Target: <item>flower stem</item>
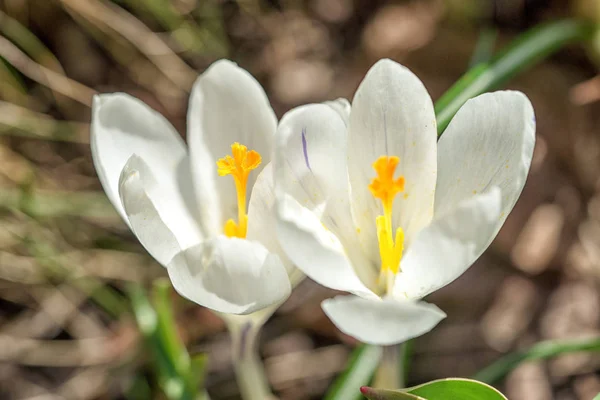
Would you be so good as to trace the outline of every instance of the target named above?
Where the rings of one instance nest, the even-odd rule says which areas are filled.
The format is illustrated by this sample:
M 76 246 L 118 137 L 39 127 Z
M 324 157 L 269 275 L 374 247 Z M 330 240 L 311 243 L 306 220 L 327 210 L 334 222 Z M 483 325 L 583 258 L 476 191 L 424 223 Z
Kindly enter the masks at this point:
M 250 322 L 240 325 L 229 326 L 232 338 L 232 358 L 236 376 L 242 398 L 245 400 L 256 400 L 273 399 L 266 376 L 263 364 L 258 353 L 258 341 L 261 325 L 257 325 Z
M 403 374 L 399 360 L 399 345 L 393 345 L 383 347 L 383 353 L 381 362 L 376 372 L 373 383 L 373 387 L 384 389 L 399 389 L 403 387 L 404 383 L 402 378 Z
M 387 346 L 383 347 L 383 354 L 381 362 L 374 379 L 373 387 L 385 389 L 401 389 L 406 387 L 406 381 L 412 353 L 412 341 L 408 341 L 399 345 Z
M 248 315 L 219 314 L 226 324 L 230 333 L 232 340 L 232 360 L 241 396 L 245 400 L 270 400 L 275 399 L 272 393 L 265 373 L 264 366 L 259 355 L 258 350 L 259 338 L 260 332 L 265 323 L 281 304 L 276 304 Z

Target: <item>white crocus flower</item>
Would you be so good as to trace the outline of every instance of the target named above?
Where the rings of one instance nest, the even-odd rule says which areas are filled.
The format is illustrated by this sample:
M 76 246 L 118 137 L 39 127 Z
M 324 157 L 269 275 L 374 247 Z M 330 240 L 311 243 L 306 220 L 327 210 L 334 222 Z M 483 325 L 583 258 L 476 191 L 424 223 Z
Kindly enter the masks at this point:
M 270 161 L 277 119 L 262 88 L 250 74 L 231 62 L 223 60 L 212 65 L 197 81 L 193 88 L 188 113 L 188 146 L 167 120 L 138 99 L 122 93 L 101 95 L 94 98 L 91 132 L 92 156 L 101 182 L 111 202 L 149 253 L 167 269 L 174 287 L 183 296 L 201 305 L 222 313 L 248 314 L 279 303 L 289 296 L 291 288 L 288 273 L 294 273 L 289 260 L 282 256 L 275 234 L 274 201 Z
M 293 262 L 311 278 L 324 286 L 352 293 L 323 301 L 322 308 L 340 330 L 364 342 L 386 345 L 399 343 L 429 331 L 446 316 L 438 307 L 418 300 L 455 280 L 477 259 L 493 240 L 522 191 L 530 165 L 535 139 L 535 124 L 532 106 L 523 93 L 507 91 L 485 94 L 469 101 L 462 107 L 438 142 L 433 104 L 422 82 L 405 67 L 389 60 L 382 60 L 372 67 L 356 92 L 352 106 L 343 101 L 299 107 L 287 113 L 279 124 L 274 165 L 279 237 L 284 249 Z

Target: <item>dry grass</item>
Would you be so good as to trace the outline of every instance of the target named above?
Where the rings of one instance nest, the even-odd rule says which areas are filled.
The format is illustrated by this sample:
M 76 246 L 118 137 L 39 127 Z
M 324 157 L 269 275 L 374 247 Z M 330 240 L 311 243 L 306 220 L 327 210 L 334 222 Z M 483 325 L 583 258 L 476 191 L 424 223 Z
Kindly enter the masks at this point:
M 413 68 L 436 98 L 466 69 L 481 25 L 480 10 L 467 6 L 473 2 L 440 1 L 387 3 L 343 0 L 275 1 L 276 7 L 253 1 L 181 0 L 0 0 L 0 399 L 123 399 L 160 398 L 125 295 L 127 284 L 147 285 L 165 272 L 147 256 L 112 209 L 101 190 L 91 162 L 88 135 L 91 98 L 97 92 L 125 91 L 138 97 L 166 115 L 183 133 L 187 96 L 195 76 L 218 57 L 230 57 L 251 71 L 264 85 L 278 115 L 300 103 L 343 96 L 349 99 L 368 67 L 379 57 L 391 57 Z M 469 376 L 501 353 L 544 339 L 565 338 L 598 334 L 600 323 L 598 284 L 600 270 L 600 144 L 596 69 L 582 50 L 572 49 L 524 74 L 510 85 L 527 93 L 534 103 L 538 124 L 538 140 L 531 175 L 523 196 L 494 245 L 464 277 L 432 298 L 450 316 L 436 331 L 418 340 L 411 378 L 414 382 L 453 375 Z M 319 309 L 319 301 L 332 293 L 306 281 L 267 326 L 261 342 L 271 383 L 282 399 L 320 399 L 334 375 L 343 368 L 353 342 L 336 332 Z M 504 387 L 510 399 L 589 399 L 600 390 L 599 359 L 590 354 L 580 354 L 524 365 L 509 375 Z M 181 334 L 192 352 L 206 351 L 211 358 L 206 384 L 214 399 L 237 398 L 229 358 L 229 342 L 217 317 L 174 296 Z M 568 15 L 559 0 L 538 8 L 518 2 L 497 2 L 499 10 L 493 22 L 499 29 L 501 41 L 537 20 Z

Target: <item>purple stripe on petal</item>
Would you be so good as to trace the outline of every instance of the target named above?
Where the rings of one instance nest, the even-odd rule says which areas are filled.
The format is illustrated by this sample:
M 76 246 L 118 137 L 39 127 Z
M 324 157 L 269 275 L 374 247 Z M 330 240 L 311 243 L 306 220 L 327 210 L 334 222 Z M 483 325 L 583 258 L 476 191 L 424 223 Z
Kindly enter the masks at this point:
M 306 165 L 309 170 L 312 170 L 310 164 L 308 157 L 307 147 L 306 134 L 306 128 L 303 128 L 302 131 L 302 140 L 303 152 Z

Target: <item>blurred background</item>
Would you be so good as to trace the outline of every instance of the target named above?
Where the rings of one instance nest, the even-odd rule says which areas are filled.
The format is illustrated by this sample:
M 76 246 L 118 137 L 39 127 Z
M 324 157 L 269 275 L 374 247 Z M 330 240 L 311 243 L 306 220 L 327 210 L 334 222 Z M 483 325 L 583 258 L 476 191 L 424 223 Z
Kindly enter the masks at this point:
M 145 288 L 166 273 L 144 251 L 108 203 L 93 169 L 89 146 L 90 105 L 93 93 L 123 91 L 138 97 L 165 115 L 184 135 L 187 98 L 194 79 L 214 60 L 228 57 L 250 71 L 263 84 L 279 117 L 295 105 L 340 97 L 350 98 L 369 67 L 379 58 L 390 57 L 410 67 L 422 79 L 435 100 L 484 53 L 501 47 L 534 24 L 566 17 L 600 18 L 598 1 L 538 0 L 441 0 L 421 1 L 331 0 L 0 0 L 0 399 L 160 399 L 150 358 L 132 313 L 128 292 L 132 287 Z M 470 376 L 503 354 L 548 339 L 592 337 L 600 332 L 600 79 L 596 75 L 600 54 L 591 46 L 572 45 L 514 79 L 507 86 L 527 93 L 537 113 L 537 141 L 531 172 L 524 193 L 495 242 L 465 276 L 429 298 L 449 315 L 433 332 L 417 339 L 409 384 L 449 376 Z M 343 369 L 355 342 L 339 333 L 323 314 L 318 303 L 334 293 L 306 280 L 268 323 L 261 338 L 261 351 L 273 389 L 282 400 L 321 399 L 332 379 Z M 511 400 L 590 399 L 600 391 L 600 358 L 589 352 L 521 364 L 500 386 Z M 239 399 L 230 360 L 230 343 L 222 322 L 211 313 L 172 294 L 179 334 L 192 354 L 208 354 L 206 386 L 213 399 Z

